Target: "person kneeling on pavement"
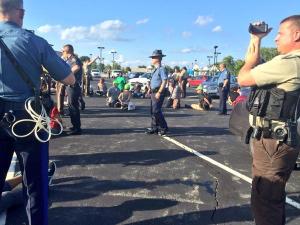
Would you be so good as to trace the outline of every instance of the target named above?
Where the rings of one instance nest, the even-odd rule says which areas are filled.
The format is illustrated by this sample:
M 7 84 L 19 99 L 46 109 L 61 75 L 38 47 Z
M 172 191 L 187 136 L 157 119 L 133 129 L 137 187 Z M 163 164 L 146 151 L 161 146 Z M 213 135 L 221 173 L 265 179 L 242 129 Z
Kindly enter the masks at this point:
M 130 88 L 130 84 L 126 84 L 124 87 L 124 90 L 119 94 L 118 101 L 116 104 L 116 107 L 119 107 L 124 110 L 127 110 L 128 108 L 129 103 L 131 99 L 132 93 L 131 95 Z
M 107 96 L 107 106 L 111 107 L 115 107 L 117 102 L 118 102 L 118 97 L 120 93 L 120 90 L 117 88 L 118 84 L 118 83 L 114 81 L 113 84 L 113 86 L 108 89 Z
M 167 100 L 166 107 L 169 108 L 177 109 L 180 108 L 180 101 L 181 93 L 181 89 L 179 85 L 178 81 L 172 78 L 172 79 L 169 80 L 168 85 L 168 90 L 170 95 Z
M 200 85 L 196 88 L 196 92 L 198 95 L 199 99 L 199 103 L 197 104 L 193 104 L 189 105 L 185 104 L 185 108 L 190 108 L 201 111 L 206 110 L 210 110 L 212 107 L 212 99 L 207 93 L 203 92 L 203 87 L 204 86 Z

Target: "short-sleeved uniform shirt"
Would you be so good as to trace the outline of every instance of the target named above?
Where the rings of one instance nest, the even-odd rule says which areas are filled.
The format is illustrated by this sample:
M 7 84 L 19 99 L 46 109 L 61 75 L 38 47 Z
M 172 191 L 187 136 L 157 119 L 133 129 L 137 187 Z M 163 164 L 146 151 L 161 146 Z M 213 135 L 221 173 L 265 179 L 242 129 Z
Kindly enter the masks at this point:
M 156 89 L 160 87 L 163 80 L 167 80 L 167 78 L 168 78 L 164 67 L 162 66 L 158 66 L 160 67 L 156 68 L 152 74 L 152 77 L 150 82 L 150 86 L 152 90 Z
M 42 65 L 46 69 L 53 78 L 57 80 L 64 80 L 71 72 L 69 67 L 56 53 L 47 42 L 47 41 L 42 38 L 37 36 L 31 32 L 23 29 L 13 22 L 0 22 L 0 36 L 2 36 L 3 40 L 24 70 L 35 84 L 37 89 L 40 88 L 40 78 L 42 71 Z M 0 57 L 0 98 L 9 101 L 23 102 L 29 97 L 34 96 L 29 86 L 22 79 L 2 49 L 1 48 Z
M 220 71 L 220 75 L 218 81 L 218 85 L 223 84 L 226 79 L 228 80 L 226 88 L 230 89 L 230 80 L 231 76 L 227 69 L 224 69 L 221 73 Z
M 82 64 L 79 58 L 75 55 L 74 55 L 70 57 L 66 60 L 66 62 L 70 67 L 71 68 L 76 65 L 77 65 L 81 68 L 75 73 L 74 72 L 75 79 L 77 83 L 81 83 L 82 81 L 82 75 L 83 71 Z
M 292 91 L 296 90 L 300 88 L 300 50 L 297 50 L 284 55 L 280 55 L 273 58 L 272 60 L 265 63 L 257 66 L 251 70 L 251 74 L 254 79 L 256 83 L 259 87 L 272 84 L 277 84 L 277 87 L 282 89 L 286 91 Z

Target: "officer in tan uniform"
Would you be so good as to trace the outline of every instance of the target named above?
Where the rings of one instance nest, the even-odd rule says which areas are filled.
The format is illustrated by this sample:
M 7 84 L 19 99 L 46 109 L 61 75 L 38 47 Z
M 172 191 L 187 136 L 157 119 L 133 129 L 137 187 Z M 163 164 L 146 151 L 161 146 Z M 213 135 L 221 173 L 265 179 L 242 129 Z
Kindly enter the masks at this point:
M 266 29 L 266 32 L 256 33 L 252 33 L 249 46 L 244 65 L 240 71 L 238 78 L 239 85 L 244 86 L 251 86 L 252 90 L 249 100 L 250 116 L 249 120 L 251 127 L 252 134 L 251 139 L 253 159 L 252 170 L 252 182 L 251 205 L 256 224 L 261 225 L 281 225 L 285 224 L 285 187 L 295 164 L 300 149 L 296 121 L 299 116 L 300 76 L 300 14 L 286 18 L 281 21 L 278 33 L 275 40 L 279 54 L 270 61 L 263 64 L 258 65 L 260 61 L 260 46 L 262 38 L 266 36 L 272 29 Z M 257 23 L 256 25 L 264 25 L 264 23 Z

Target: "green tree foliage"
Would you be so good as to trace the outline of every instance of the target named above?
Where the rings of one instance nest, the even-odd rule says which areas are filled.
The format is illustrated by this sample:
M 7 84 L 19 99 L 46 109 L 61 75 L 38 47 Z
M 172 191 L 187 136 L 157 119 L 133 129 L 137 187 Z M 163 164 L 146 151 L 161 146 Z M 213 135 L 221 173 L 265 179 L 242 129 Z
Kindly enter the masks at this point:
M 239 72 L 242 67 L 245 63 L 245 61 L 240 59 L 239 59 L 235 61 L 234 72 L 235 75 L 238 75 Z
M 165 69 L 167 74 L 170 74 L 174 73 L 174 72 L 173 68 L 167 65 L 165 65 Z
M 131 68 L 130 67 L 126 67 L 123 69 L 125 73 L 131 72 Z
M 228 56 L 224 57 L 222 61 L 222 62 L 226 65 L 227 71 L 228 69 L 231 74 L 235 74 L 235 62 L 233 57 L 231 56 Z
M 264 47 L 263 46 L 260 50 L 261 55 L 264 60 L 267 61 L 271 60 L 273 58 L 279 54 L 276 48 Z
M 79 58 L 83 64 L 84 60 L 85 61 L 90 59 L 90 57 L 86 56 L 82 56 Z

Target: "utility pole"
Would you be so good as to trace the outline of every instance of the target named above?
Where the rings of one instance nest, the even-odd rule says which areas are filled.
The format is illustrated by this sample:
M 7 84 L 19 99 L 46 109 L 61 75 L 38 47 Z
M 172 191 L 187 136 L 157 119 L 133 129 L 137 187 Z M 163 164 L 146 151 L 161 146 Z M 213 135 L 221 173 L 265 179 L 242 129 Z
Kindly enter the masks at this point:
M 116 55 L 117 51 L 113 50 L 109 53 L 111 53 L 113 58 L 112 61 L 113 65 L 112 63 L 112 69 L 114 69 L 115 61 L 115 53 Z
M 218 46 L 216 44 L 214 47 L 214 66 L 216 66 L 217 60 L 216 61 L 217 55 L 217 50 Z
M 99 66 L 100 76 L 102 72 L 101 62 L 102 64 L 102 50 L 105 49 L 104 47 L 100 46 L 96 48 L 100 49 L 99 50 L 99 58 L 100 56 L 99 61 L 100 61 Z
M 207 56 L 208 62 L 208 67 L 212 66 L 211 65 L 211 61 L 210 60 L 214 57 L 212 56 Z

